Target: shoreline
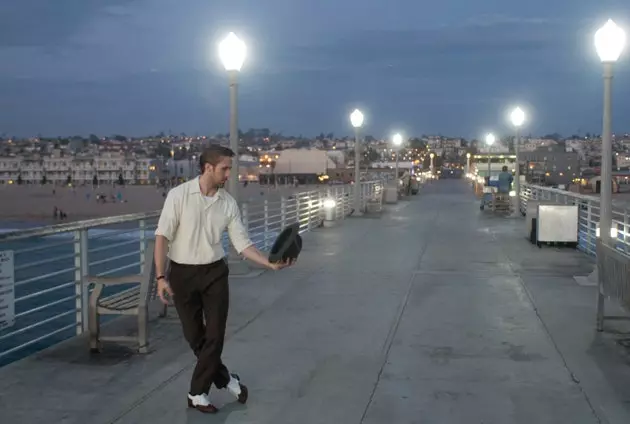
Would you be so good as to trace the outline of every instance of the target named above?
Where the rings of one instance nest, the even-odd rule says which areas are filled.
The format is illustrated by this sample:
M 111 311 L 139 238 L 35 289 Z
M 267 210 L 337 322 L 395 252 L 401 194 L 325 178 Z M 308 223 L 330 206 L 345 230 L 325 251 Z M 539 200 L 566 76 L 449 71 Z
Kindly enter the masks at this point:
M 165 191 L 156 189 L 155 186 L 127 186 L 114 188 L 104 187 L 94 190 L 91 186 L 74 188 L 66 187 L 10 185 L 0 187 L 0 230 L 15 230 L 61 224 L 73 223 L 79 221 L 124 215 L 157 211 L 162 209 L 165 197 Z M 284 187 L 273 189 L 252 184 L 247 187 L 239 187 L 239 198 L 249 202 L 269 200 L 279 200 L 280 196 L 289 196 L 297 192 L 319 188 L 314 186 Z M 66 219 L 53 218 L 54 208 L 62 210 L 66 215 Z M 95 196 L 100 193 L 108 196 L 105 203 L 97 201 Z M 108 224 L 107 228 L 122 224 Z

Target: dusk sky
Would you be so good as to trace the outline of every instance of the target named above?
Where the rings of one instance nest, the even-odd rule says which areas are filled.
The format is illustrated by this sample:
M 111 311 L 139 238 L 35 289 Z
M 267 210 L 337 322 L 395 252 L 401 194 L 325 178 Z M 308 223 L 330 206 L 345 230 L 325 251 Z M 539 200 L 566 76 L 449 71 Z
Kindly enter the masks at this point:
M 23 136 L 41 135 L 146 135 L 161 132 L 211 134 L 228 131 L 228 81 L 217 55 L 217 43 L 231 30 L 246 41 L 249 53 L 240 78 L 240 129 L 266 127 L 285 134 L 312 136 L 324 132 L 351 134 L 348 114 L 357 106 L 366 112 L 366 133 L 382 137 L 399 130 L 408 135 L 437 134 L 475 138 L 490 130 L 505 135 L 509 130 L 505 110 L 520 103 L 530 116 L 525 131 L 540 135 L 557 131 L 564 135 L 601 131 L 602 71 L 593 43 L 593 32 L 610 17 L 630 33 L 630 0 L 530 0 L 524 3 L 501 0 L 389 0 L 5 0 L 0 5 L 0 134 Z M 616 67 L 614 91 L 614 131 L 630 131 L 630 45 Z

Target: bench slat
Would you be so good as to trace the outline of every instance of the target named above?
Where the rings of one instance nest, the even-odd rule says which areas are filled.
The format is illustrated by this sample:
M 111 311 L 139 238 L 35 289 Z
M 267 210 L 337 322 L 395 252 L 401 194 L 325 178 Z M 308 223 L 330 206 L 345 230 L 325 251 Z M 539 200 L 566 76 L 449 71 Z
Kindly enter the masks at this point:
M 132 307 L 137 307 L 139 304 L 139 296 L 134 296 L 132 297 L 128 297 L 124 299 L 120 299 L 118 302 L 100 304 L 99 306 L 105 308 L 113 310 L 120 309 L 128 309 Z
M 101 298 L 99 302 L 100 305 L 112 305 L 120 302 L 130 297 L 138 296 L 140 291 L 138 287 L 134 287 L 106 297 Z

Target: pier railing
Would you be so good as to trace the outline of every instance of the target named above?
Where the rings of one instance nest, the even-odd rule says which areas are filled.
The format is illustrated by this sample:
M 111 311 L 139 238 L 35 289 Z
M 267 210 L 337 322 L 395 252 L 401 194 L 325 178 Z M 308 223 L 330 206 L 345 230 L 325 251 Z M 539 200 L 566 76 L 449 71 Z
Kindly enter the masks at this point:
M 153 238 L 160 211 L 148 212 L 101 218 L 8 232 L 0 234 L 0 252 L 13 252 L 13 294 L 10 300 L 4 292 L 4 299 L 14 309 L 13 320 L 4 328 L 0 328 L 0 366 L 87 330 L 87 305 L 90 289 L 86 283 L 87 275 L 114 276 L 139 272 L 146 258 L 144 254 L 147 240 Z M 264 200 L 243 203 L 241 207 L 243 220 L 249 230 L 250 236 L 260 250 L 268 251 L 282 227 L 298 222 L 302 233 L 320 226 L 324 217 L 324 203 L 333 208 L 335 219 L 345 219 L 352 210 L 355 185 L 338 186 L 322 186 L 315 190 L 298 192 L 284 196 L 267 195 Z M 382 196 L 383 183 L 378 181 L 360 183 L 362 208 Z M 224 242 L 226 248 L 229 242 L 226 236 Z
M 590 255 L 596 256 L 596 243 L 599 233 L 600 207 L 600 198 L 596 196 L 586 195 L 548 187 L 527 184 L 523 184 L 521 190 L 521 210 L 525 211 L 529 200 L 547 201 L 562 204 L 578 205 L 578 214 L 579 248 Z M 630 255 L 630 210 L 613 205 L 613 213 L 612 234 L 615 248 L 626 255 Z

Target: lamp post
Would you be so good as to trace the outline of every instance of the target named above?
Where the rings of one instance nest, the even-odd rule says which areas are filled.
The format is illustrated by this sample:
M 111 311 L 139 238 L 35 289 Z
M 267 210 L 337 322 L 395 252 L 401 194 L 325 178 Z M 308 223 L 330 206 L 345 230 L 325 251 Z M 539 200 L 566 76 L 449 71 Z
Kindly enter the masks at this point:
M 398 191 L 399 183 L 399 149 L 402 144 L 403 139 L 401 134 L 398 133 L 393 136 L 392 141 L 396 151 L 395 173 L 395 177 L 396 187 Z
M 516 160 L 514 186 L 515 196 L 514 194 L 515 202 L 514 215 L 518 215 L 520 212 L 520 162 L 519 158 L 520 142 L 520 129 L 525 120 L 525 112 L 519 107 L 518 107 L 512 111 L 510 118 L 513 125 L 516 131 L 516 137 L 514 145 Z
M 471 154 L 468 152 L 466 155 L 467 160 L 466 165 L 466 177 L 469 177 L 470 171 L 470 162 Z
M 494 143 L 496 139 L 494 135 L 492 133 L 488 133 L 490 134 L 487 134 L 485 140 L 488 147 L 488 178 L 490 178 L 491 174 L 491 163 L 490 152 L 490 148 Z
M 271 170 L 271 175 L 267 174 L 268 178 L 267 184 L 269 188 L 273 182 L 275 188 L 277 189 L 277 179 L 275 175 L 275 169 L 277 161 L 280 155 L 271 156 L 265 155 L 259 158 L 260 163 L 260 167 L 264 167 Z
M 432 151 L 429 156 L 430 156 L 430 169 L 431 177 L 433 177 L 434 169 L 434 159 L 435 155 Z
M 177 184 L 177 177 L 178 179 L 177 170 L 177 165 L 175 161 L 174 156 L 175 152 L 174 149 L 171 149 L 170 151 L 171 161 L 174 167 L 175 187 Z
M 360 129 L 364 122 L 364 115 L 360 110 L 356 109 L 350 115 L 351 123 L 355 131 L 355 155 L 354 162 L 355 168 L 354 173 L 355 177 L 354 196 L 354 214 L 357 216 L 361 214 L 361 192 L 360 167 Z
M 234 152 L 235 156 L 230 174 L 228 186 L 228 190 L 238 203 L 239 160 L 238 145 L 239 144 L 238 123 L 238 106 L 237 102 L 238 82 L 238 75 L 244 62 L 246 54 L 246 48 L 245 43 L 241 40 L 231 31 L 224 40 L 219 43 L 219 56 L 229 76 L 230 98 L 230 149 Z
M 609 243 L 611 237 L 612 219 L 612 89 L 613 65 L 618 59 L 625 45 L 626 38 L 625 32 L 612 21 L 608 20 L 606 24 L 595 33 L 594 40 L 596 49 L 604 68 L 603 78 L 604 78 L 603 120 L 602 143 L 601 178 L 600 221 L 600 237 L 604 243 Z

